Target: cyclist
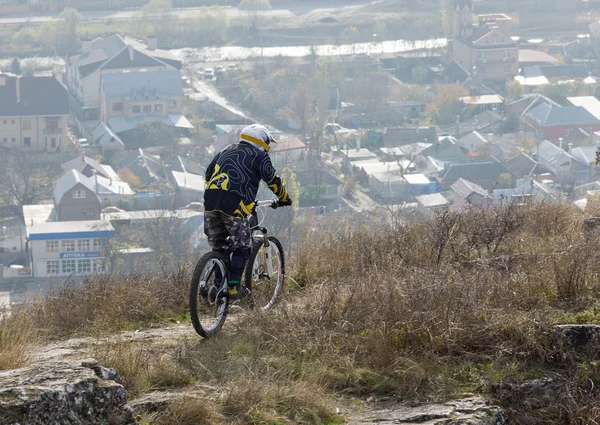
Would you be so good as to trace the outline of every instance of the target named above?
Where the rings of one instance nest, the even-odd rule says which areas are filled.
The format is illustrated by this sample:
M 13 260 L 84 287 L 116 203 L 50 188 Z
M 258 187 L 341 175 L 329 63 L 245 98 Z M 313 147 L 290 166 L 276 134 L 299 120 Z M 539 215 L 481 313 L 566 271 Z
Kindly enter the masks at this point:
M 204 218 L 204 230 L 212 249 L 227 255 L 228 249 L 232 251 L 229 269 L 228 291 L 231 299 L 239 299 L 246 295 L 240 283 L 244 266 L 249 256 L 251 245 L 251 232 L 247 218 L 253 209 L 260 181 L 265 181 L 270 189 L 277 197 L 279 206 L 291 206 L 292 202 L 281 179 L 276 173 L 268 154 L 271 144 L 276 143 L 268 130 L 262 125 L 254 124 L 244 128 L 240 133 L 239 142 L 226 147 L 214 157 L 206 172 L 206 184 L 204 198 L 205 213 Z

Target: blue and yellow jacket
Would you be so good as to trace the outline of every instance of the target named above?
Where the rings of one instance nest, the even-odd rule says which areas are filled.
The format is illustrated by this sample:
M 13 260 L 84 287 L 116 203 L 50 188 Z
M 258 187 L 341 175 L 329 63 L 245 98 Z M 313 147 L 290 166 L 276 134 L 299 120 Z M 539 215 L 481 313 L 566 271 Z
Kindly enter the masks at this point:
M 217 154 L 208 167 L 206 173 L 206 187 L 204 197 L 205 211 L 220 211 L 228 215 L 240 218 L 246 218 L 250 213 L 254 205 L 260 181 L 265 181 L 272 192 L 277 196 L 279 200 L 284 202 L 288 200 L 288 193 L 281 179 L 277 174 L 267 153 L 245 142 L 240 142 L 226 148 Z

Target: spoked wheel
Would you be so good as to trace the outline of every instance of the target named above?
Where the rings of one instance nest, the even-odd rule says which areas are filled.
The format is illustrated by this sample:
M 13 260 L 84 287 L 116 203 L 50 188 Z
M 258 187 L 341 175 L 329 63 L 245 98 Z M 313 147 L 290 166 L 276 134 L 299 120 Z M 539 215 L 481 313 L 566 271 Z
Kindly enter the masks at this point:
M 198 334 L 205 338 L 209 338 L 217 334 L 225 321 L 227 314 L 229 299 L 227 291 L 227 287 L 224 283 L 228 267 L 225 257 L 217 252 L 211 251 L 201 257 L 196 266 L 193 275 L 190 290 L 190 297 L 189 302 L 190 306 L 191 320 L 194 328 Z
M 266 310 L 274 305 L 283 286 L 285 273 L 284 253 L 281 243 L 274 236 L 268 236 L 269 246 L 265 247 L 262 238 L 254 243 L 246 268 L 244 275 L 244 281 L 245 285 L 251 292 L 251 301 L 253 306 Z

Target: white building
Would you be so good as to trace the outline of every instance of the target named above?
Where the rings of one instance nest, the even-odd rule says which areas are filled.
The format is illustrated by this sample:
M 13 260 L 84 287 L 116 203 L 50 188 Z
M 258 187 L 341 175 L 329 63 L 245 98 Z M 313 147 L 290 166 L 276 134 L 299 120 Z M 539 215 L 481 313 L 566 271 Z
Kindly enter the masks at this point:
M 114 229 L 109 221 L 95 220 L 93 221 L 58 222 L 37 223 L 27 228 L 27 233 L 30 255 L 30 261 L 33 272 L 33 277 L 37 278 L 58 277 L 90 275 L 103 272 L 105 268 L 105 253 L 108 242 L 115 234 Z

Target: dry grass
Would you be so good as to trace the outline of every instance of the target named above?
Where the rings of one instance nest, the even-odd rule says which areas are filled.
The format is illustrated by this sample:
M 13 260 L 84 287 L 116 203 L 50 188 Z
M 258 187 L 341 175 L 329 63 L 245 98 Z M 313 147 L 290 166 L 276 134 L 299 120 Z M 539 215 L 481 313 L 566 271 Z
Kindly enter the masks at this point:
M 551 330 L 556 323 L 600 323 L 600 293 L 598 289 L 600 242 L 597 234 L 583 227 L 584 214 L 574 208 L 541 204 L 522 208 L 506 207 L 486 211 L 475 210 L 463 215 L 448 213 L 434 219 L 400 228 L 373 223 L 362 225 L 335 222 L 307 236 L 302 249 L 291 262 L 295 284 L 286 301 L 270 312 L 250 311 L 228 321 L 218 339 L 185 341 L 176 347 L 158 349 L 124 341 L 110 347 L 99 347 L 95 355 L 103 365 L 117 368 L 125 378 L 127 389 L 136 394 L 152 389 L 178 387 L 194 381 L 219 387 L 223 395 L 214 399 L 181 404 L 146 423 L 159 424 L 217 423 L 282 424 L 335 423 L 340 420 L 326 394 L 362 398 L 374 395 L 396 401 L 422 401 L 446 399 L 456 393 L 471 391 L 493 395 L 494 384 L 518 384 L 530 378 L 549 377 L 560 381 L 563 389 L 555 403 L 540 410 L 504 400 L 515 424 L 600 423 L 600 368 L 596 353 L 574 353 L 565 348 Z M 104 278 L 64 291 L 32 308 L 32 323 L 48 337 L 122 329 L 132 322 L 156 321 L 185 311 L 189 276 L 178 276 L 122 281 Z
M 25 310 L 18 310 L 9 315 L 6 311 L 0 311 L 0 343 L 0 370 L 19 368 L 28 364 L 30 360 L 30 350 L 37 340 L 37 333 L 33 322 Z

